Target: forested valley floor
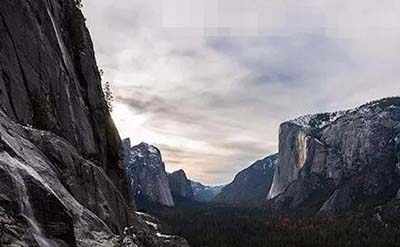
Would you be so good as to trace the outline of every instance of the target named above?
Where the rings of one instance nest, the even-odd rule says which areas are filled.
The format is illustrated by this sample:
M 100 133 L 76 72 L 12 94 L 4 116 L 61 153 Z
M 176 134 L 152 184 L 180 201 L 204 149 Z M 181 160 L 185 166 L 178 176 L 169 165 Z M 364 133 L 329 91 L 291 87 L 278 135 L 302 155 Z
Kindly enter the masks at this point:
M 358 208 L 351 212 L 343 213 L 333 216 L 319 215 L 314 212 L 279 213 L 275 212 L 267 208 L 247 208 L 208 204 L 200 205 L 186 205 L 176 208 L 149 207 L 146 211 L 157 216 L 160 220 L 164 231 L 170 234 L 176 234 L 186 238 L 192 247 L 255 247 L 328 246 L 399 246 L 400 240 L 400 223 L 399 204 L 395 202 L 382 207 L 371 207 Z

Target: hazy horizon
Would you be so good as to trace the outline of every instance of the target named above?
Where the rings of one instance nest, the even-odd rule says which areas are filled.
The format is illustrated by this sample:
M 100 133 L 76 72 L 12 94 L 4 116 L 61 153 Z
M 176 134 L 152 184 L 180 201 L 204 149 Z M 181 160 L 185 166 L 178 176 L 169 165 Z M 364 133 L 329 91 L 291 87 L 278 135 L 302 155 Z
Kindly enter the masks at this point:
M 104 72 L 103 80 L 111 82 L 115 99 L 113 116 L 122 138 L 129 137 L 133 144 L 145 142 L 155 145 L 161 150 L 168 172 L 184 168 L 189 178 L 210 185 L 230 183 L 237 172 L 248 166 L 253 162 L 277 151 L 279 123 L 310 113 L 327 112 L 352 108 L 373 100 L 398 94 L 400 90 L 396 65 L 400 57 L 398 39 L 400 35 L 400 3 L 393 0 L 373 1 L 324 1 L 310 0 L 302 2 L 289 0 L 280 2 L 272 1 L 204 0 L 198 1 L 168 0 L 122 0 L 118 3 L 104 0 L 85 0 L 83 9 L 94 41 L 98 65 Z

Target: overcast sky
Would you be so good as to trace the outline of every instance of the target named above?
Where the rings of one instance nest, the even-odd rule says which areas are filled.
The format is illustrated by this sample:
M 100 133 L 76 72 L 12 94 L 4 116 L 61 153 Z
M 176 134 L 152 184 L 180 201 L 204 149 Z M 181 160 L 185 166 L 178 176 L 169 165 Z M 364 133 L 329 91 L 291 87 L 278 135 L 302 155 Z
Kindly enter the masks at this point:
M 281 122 L 305 114 L 351 108 L 377 98 L 399 94 L 400 48 L 400 1 L 396 0 L 301 0 L 84 0 L 84 12 L 94 41 L 98 64 L 105 72 L 103 79 L 111 82 L 115 98 L 113 116 L 122 137 L 130 137 L 133 144 L 145 141 L 160 148 L 168 171 L 183 168 L 190 178 L 208 184 L 223 184 L 231 181 L 236 173 L 256 160 L 277 152 L 278 128 Z

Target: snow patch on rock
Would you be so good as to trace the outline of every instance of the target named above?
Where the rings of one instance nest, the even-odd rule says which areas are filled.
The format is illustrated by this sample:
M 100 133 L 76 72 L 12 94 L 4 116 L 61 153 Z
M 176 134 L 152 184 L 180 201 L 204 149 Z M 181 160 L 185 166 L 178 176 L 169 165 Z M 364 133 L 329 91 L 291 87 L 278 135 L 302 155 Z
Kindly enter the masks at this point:
M 289 121 L 289 122 L 305 128 L 314 128 L 321 129 L 334 122 L 341 117 L 350 111 L 337 111 L 339 112 L 327 113 L 315 114 L 311 114 L 299 117 Z

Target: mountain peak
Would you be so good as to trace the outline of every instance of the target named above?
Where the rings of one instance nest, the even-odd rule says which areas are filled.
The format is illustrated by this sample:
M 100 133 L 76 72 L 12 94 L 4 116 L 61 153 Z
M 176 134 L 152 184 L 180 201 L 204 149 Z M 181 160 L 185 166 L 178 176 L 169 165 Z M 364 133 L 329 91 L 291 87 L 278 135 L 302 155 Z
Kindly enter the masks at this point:
M 160 150 L 156 147 L 152 145 L 145 142 L 142 142 L 137 145 L 132 147 L 131 149 L 134 150 L 140 150 L 142 152 L 146 152 L 157 155 L 158 154 L 160 154 Z
M 180 169 L 168 175 L 169 184 L 173 195 L 176 199 L 185 199 L 192 200 L 193 198 L 193 191 L 192 186 L 190 180 L 188 180 L 186 174 L 184 170 Z
M 171 175 L 176 174 L 180 176 L 185 176 L 183 177 L 187 178 L 185 171 L 182 169 L 178 169 L 180 170 L 177 170 L 172 173 L 171 174 Z
M 152 145 L 151 145 L 144 142 L 132 147 L 126 159 L 126 165 L 127 174 L 131 182 L 132 189 L 137 203 L 139 204 L 141 200 L 147 200 L 167 206 L 173 206 L 174 203 L 169 185 L 166 171 L 159 149 Z
M 216 196 L 215 201 L 218 202 L 232 204 L 236 204 L 252 206 L 256 206 L 260 205 L 264 202 L 272 182 L 274 172 L 279 160 L 279 154 L 275 154 L 266 157 L 266 158 L 259 160 L 237 174 L 232 182 L 223 188 L 221 192 Z

